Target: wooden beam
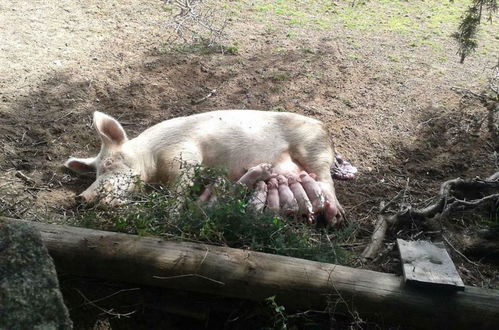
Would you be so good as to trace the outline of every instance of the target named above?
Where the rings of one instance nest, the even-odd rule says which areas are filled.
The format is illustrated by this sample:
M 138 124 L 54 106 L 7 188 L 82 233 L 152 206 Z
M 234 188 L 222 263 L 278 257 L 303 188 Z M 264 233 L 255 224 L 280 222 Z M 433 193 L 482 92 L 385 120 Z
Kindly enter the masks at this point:
M 79 275 L 211 294 L 260 301 L 275 294 L 277 303 L 285 305 L 288 309 L 305 309 L 324 310 L 329 307 L 334 312 L 358 312 L 361 318 L 374 319 L 383 324 L 402 324 L 417 328 L 451 328 L 455 329 L 494 328 L 499 324 L 499 291 L 468 287 L 462 292 L 440 292 L 436 290 L 420 290 L 405 286 L 402 277 L 390 274 L 249 251 L 194 243 L 166 241 L 158 238 L 145 237 L 80 228 L 36 223 L 31 224 L 41 232 L 44 242 L 55 261 L 58 271 Z

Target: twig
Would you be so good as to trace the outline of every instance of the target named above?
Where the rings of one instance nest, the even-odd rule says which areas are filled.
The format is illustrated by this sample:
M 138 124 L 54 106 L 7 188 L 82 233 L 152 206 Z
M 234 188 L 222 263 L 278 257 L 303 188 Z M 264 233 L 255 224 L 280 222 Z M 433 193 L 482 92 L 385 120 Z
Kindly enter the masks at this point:
M 203 102 L 212 96 L 216 94 L 217 90 L 215 89 L 213 89 L 205 96 L 200 99 L 192 101 L 192 104 L 197 105 L 195 104 L 199 104 Z
M 402 191 L 399 191 L 395 197 L 394 197 L 387 203 L 382 207 L 380 202 L 380 209 L 379 213 L 382 214 L 385 212 L 388 207 L 392 204 L 403 194 L 405 194 L 406 191 L 404 190 L 400 190 Z M 382 202 L 383 204 L 385 203 L 383 202 Z
M 434 116 L 436 117 L 432 117 L 427 120 L 424 121 L 419 123 L 416 125 L 416 129 L 418 129 L 422 126 L 434 120 L 443 118 L 445 116 Z
M 63 119 L 68 116 L 72 114 L 73 112 L 73 110 L 72 110 L 68 112 L 62 116 L 52 121 L 55 122 L 56 122 Z
M 466 261 L 471 264 L 475 266 L 475 267 L 479 267 L 480 266 L 476 263 L 472 261 L 468 258 L 465 255 L 455 248 L 445 236 L 445 235 L 442 234 L 442 237 L 445 242 L 458 254 Z
M 6 206 L 1 209 L 0 210 L 0 214 L 1 214 L 10 209 L 12 209 L 19 204 L 23 202 L 29 198 L 29 196 L 17 200 L 13 202 L 15 203 L 9 203 L 3 199 L 0 198 L 0 201 L 1 199 L 3 203 L 7 204 Z
M 186 274 L 182 275 L 172 276 L 167 277 L 153 276 L 153 278 L 160 279 L 164 280 L 181 278 L 190 277 L 198 277 L 212 282 L 216 283 L 220 285 L 225 285 L 225 283 L 220 281 L 215 280 L 199 274 Z
M 480 100 L 484 100 L 485 98 L 485 96 L 481 94 L 478 94 L 466 88 L 464 88 L 455 86 L 450 88 L 452 89 L 450 90 L 463 94 L 468 94 Z
M 129 289 L 123 289 L 113 293 L 107 296 L 101 298 L 86 302 L 78 306 L 78 307 L 82 307 L 87 305 L 90 303 L 94 303 L 102 301 L 112 297 L 119 294 L 123 292 L 133 291 L 140 290 L 140 288 L 131 288 Z
M 499 202 L 499 193 L 490 194 L 481 198 L 469 200 L 459 199 L 453 196 L 453 192 L 457 190 L 465 192 L 472 190 L 476 190 L 499 189 L 499 172 L 491 176 L 487 180 L 482 180 L 477 178 L 468 180 L 457 178 L 446 181 L 440 186 L 438 198 L 435 202 L 421 209 L 412 208 L 410 205 L 401 211 L 390 216 L 383 215 L 389 204 L 396 200 L 400 194 L 406 192 L 407 188 L 396 195 L 388 204 L 380 203 L 380 213 L 369 243 L 362 254 L 363 260 L 372 259 L 380 250 L 389 225 L 397 227 L 408 222 L 418 221 L 431 227 L 435 227 L 441 219 L 445 217 L 453 211 L 458 210 L 462 211 L 475 208 L 490 201 Z M 448 242 L 449 246 L 453 246 Z
M 215 45 L 223 39 L 225 35 L 224 30 L 228 23 L 228 19 L 222 16 L 218 9 L 215 13 L 215 8 L 212 8 L 201 0 L 162 0 L 167 4 L 171 4 L 176 8 L 177 13 L 171 17 L 172 22 L 168 25 L 173 26 L 174 36 L 170 37 L 170 40 L 181 39 L 185 42 L 191 41 L 198 42 L 203 40 L 207 41 L 209 47 Z
M 23 173 L 21 171 L 17 171 L 15 174 L 15 176 L 23 180 L 25 183 L 29 184 L 33 184 L 36 182 L 33 179 L 27 176 Z
M 371 237 L 371 241 L 367 246 L 362 253 L 362 256 L 365 261 L 369 259 L 373 259 L 378 253 L 382 246 L 388 227 L 388 223 L 383 215 L 379 213 L 378 219 L 375 225 L 375 228 Z M 380 210 L 385 208 L 383 200 L 380 204 Z
M 88 299 L 80 290 L 76 289 L 75 289 L 82 297 L 88 304 L 98 309 L 106 314 L 117 317 L 117 318 L 124 317 L 128 317 L 136 312 L 137 311 L 133 311 L 128 313 L 117 313 L 112 311 L 112 309 L 107 310 L 97 305 Z
M 492 175 L 485 180 L 489 181 L 494 181 L 499 180 L 499 172 L 496 172 L 496 173 Z

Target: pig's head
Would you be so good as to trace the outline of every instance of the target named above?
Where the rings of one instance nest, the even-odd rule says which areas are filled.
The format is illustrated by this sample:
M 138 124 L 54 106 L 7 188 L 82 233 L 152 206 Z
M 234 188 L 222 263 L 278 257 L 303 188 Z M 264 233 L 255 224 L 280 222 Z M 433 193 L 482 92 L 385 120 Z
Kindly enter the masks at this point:
M 127 154 L 125 145 L 128 140 L 127 136 L 123 128 L 117 120 L 101 112 L 94 112 L 93 119 L 94 126 L 102 142 L 101 149 L 98 155 L 93 158 L 77 158 L 71 157 L 65 162 L 64 166 L 77 173 L 82 174 L 96 173 L 96 179 L 89 188 L 76 197 L 85 203 L 91 203 L 99 201 L 105 204 L 116 205 L 125 202 L 126 194 L 134 189 L 136 182 L 137 173 L 132 166 L 134 162 L 129 152 Z

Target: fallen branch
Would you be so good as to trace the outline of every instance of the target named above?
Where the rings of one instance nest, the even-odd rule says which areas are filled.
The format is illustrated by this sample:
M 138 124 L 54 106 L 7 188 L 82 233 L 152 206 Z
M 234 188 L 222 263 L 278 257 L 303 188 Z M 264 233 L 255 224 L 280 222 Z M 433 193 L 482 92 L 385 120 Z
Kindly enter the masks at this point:
M 383 215 L 387 208 L 400 194 L 400 193 L 387 204 L 380 206 L 380 214 L 374 230 L 369 244 L 363 252 L 362 256 L 365 260 L 374 258 L 380 251 L 384 238 L 389 227 L 399 227 L 415 221 L 419 223 L 435 229 L 441 220 L 453 212 L 474 209 L 487 203 L 499 204 L 499 193 L 491 193 L 480 198 L 471 199 L 467 199 L 479 193 L 485 193 L 489 191 L 499 191 L 499 171 L 484 180 L 476 178 L 472 179 L 464 179 L 458 178 L 446 181 L 441 186 L 435 202 L 425 208 L 417 209 L 410 206 L 397 213 L 390 216 Z M 459 193 L 465 197 L 457 198 L 455 193 Z
M 370 243 L 366 247 L 364 251 L 362 252 L 362 256 L 365 261 L 368 260 L 374 259 L 378 254 L 381 249 L 388 227 L 388 223 L 382 213 L 387 207 L 382 201 L 380 204 L 380 214 L 378 215 L 378 219 L 375 225 L 375 228 L 372 235 Z
M 15 176 L 19 178 L 27 184 L 29 184 L 31 185 L 35 183 L 35 181 L 31 178 L 26 175 L 20 171 L 17 171 L 15 174 Z
M 499 190 L 499 172 L 493 175 L 488 179 L 484 180 L 476 178 L 474 179 L 464 179 L 458 178 L 446 181 L 441 185 L 438 197 L 436 202 L 422 209 L 413 209 L 411 206 L 387 218 L 388 223 L 397 226 L 402 225 L 408 221 L 418 221 L 424 223 L 434 223 L 456 210 L 462 211 L 472 209 L 491 201 L 499 202 L 499 193 L 495 193 L 487 195 L 485 197 L 468 200 L 462 199 L 455 197 L 455 193 L 459 192 L 466 197 L 478 192 L 485 192 L 489 190 Z M 491 178 L 494 180 L 489 180 Z
M 328 306 L 335 306 L 335 312 L 358 312 L 362 318 L 377 319 L 382 318 L 383 324 L 405 324 L 419 328 L 450 328 L 455 329 L 492 328 L 499 324 L 499 291 L 472 287 L 468 287 L 462 292 L 419 291 L 405 286 L 400 276 L 299 259 L 230 248 L 185 242 L 175 242 L 149 237 L 38 223 L 31 224 L 41 232 L 42 239 L 54 260 L 59 274 L 64 272 L 80 275 L 175 289 L 257 301 L 273 296 L 279 304 L 285 305 L 287 310 L 297 309 L 306 310 L 328 310 Z M 0 218 L 0 222 L 5 221 L 21 221 Z M 194 273 L 200 276 L 181 276 Z M 171 278 L 166 280 L 157 277 Z

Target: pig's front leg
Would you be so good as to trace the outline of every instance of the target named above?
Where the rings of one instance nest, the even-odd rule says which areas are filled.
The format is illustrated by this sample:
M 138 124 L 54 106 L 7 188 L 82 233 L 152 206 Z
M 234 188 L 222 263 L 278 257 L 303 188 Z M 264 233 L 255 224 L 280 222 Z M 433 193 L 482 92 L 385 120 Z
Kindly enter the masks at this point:
M 325 224 L 326 225 L 336 226 L 341 224 L 345 218 L 344 214 L 341 213 L 344 211 L 336 206 L 340 204 L 335 204 L 335 196 L 331 192 L 328 185 L 323 182 L 318 181 L 317 183 L 321 189 L 322 192 L 325 198 L 324 206 L 323 211 L 324 216 Z
M 288 179 L 289 187 L 297 201 L 299 207 L 299 211 L 300 215 L 304 215 L 307 219 L 307 223 L 313 223 L 313 209 L 312 204 L 309 199 L 302 185 L 298 182 L 296 178 L 292 176 L 288 176 L 287 179 Z

